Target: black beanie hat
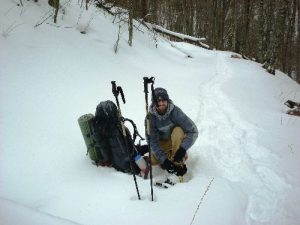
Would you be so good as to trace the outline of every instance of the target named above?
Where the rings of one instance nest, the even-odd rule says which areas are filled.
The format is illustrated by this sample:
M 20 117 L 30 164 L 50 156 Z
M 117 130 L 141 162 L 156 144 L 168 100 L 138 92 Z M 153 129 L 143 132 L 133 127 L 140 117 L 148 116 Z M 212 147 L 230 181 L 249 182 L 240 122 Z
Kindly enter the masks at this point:
M 167 91 L 163 88 L 155 88 L 154 91 L 155 98 L 154 100 L 152 95 L 152 100 L 153 104 L 155 99 L 157 101 L 160 100 L 165 100 L 169 101 L 169 97 Z

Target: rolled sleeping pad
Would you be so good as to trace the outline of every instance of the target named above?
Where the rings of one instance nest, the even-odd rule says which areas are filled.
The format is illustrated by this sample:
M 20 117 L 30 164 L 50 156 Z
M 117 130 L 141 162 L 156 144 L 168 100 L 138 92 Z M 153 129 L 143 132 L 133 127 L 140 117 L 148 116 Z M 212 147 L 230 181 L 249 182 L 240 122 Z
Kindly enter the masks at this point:
M 94 116 L 93 114 L 89 113 L 90 114 L 85 114 L 81 116 L 78 118 L 78 122 L 87 150 L 87 154 L 89 154 L 90 159 L 94 161 L 97 165 L 99 163 L 102 158 L 100 150 L 97 146 L 96 148 L 96 143 L 93 137 L 93 131 L 92 127 Z

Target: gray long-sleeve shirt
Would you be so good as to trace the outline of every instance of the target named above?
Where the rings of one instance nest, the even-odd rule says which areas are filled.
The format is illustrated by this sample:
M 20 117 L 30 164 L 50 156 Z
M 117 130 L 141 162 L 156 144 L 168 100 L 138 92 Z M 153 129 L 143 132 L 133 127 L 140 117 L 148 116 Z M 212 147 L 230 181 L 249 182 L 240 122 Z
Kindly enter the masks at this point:
M 187 150 L 193 145 L 196 140 L 198 136 L 198 130 L 194 122 L 178 107 L 174 105 L 171 100 L 168 104 L 167 112 L 163 115 L 159 115 L 156 110 L 155 106 L 151 107 L 149 112 L 150 128 L 150 145 L 151 149 L 159 161 L 163 163 L 167 157 L 164 151 L 160 148 L 159 144 L 159 140 L 163 140 L 170 139 L 172 130 L 176 125 L 182 128 L 186 136 L 181 143 L 181 147 Z

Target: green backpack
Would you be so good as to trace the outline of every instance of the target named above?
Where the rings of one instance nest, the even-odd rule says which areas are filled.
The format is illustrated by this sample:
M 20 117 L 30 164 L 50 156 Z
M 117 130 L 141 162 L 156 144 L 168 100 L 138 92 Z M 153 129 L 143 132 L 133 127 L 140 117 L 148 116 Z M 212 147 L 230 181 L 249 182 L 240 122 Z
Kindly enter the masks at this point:
M 139 136 L 143 141 L 143 139 L 139 134 L 133 121 L 129 119 L 120 117 L 117 106 L 111 101 L 107 100 L 108 101 L 103 101 L 98 104 L 96 109 L 95 116 L 92 114 L 86 114 L 80 117 L 78 121 L 85 144 L 87 149 L 87 153 L 95 165 L 99 166 L 113 166 L 116 170 L 128 173 L 136 173 L 140 171 L 134 163 L 132 170 L 129 162 L 133 160 L 138 153 L 138 148 L 134 144 L 136 137 Z M 120 125 L 121 119 L 129 122 L 132 124 L 134 132 L 132 137 L 129 130 L 125 125 L 126 135 L 126 140 L 123 136 Z

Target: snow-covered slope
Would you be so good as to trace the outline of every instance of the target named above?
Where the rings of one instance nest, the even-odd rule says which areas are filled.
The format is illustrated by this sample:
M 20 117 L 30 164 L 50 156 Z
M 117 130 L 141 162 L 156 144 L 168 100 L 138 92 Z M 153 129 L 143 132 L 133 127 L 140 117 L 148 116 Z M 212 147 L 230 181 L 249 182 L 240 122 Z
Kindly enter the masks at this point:
M 1 220 L 1 224 L 11 224 L 15 225 L 32 224 L 37 224 L 54 225 L 52 224 L 61 225 L 77 225 L 79 224 L 65 219 L 64 219 L 45 213 L 43 213 L 35 209 L 20 204 L 12 201 L 1 198 L 0 211 Z
M 300 86 L 279 71 L 273 76 L 267 73 L 255 62 L 231 58 L 231 52 L 212 51 L 181 43 L 176 43 L 177 47 L 191 54 L 194 58 L 188 58 L 162 38 L 158 37 L 157 48 L 152 35 L 141 27 L 134 31 L 133 48 L 127 45 L 127 27 L 123 25 L 118 53 L 114 54 L 114 46 L 117 39 L 118 24 L 112 24 L 112 17 L 91 6 L 87 12 L 74 1 L 64 2 L 64 13 L 60 12 L 57 25 L 47 18 L 52 11 L 45 1 L 23 1 L 24 7 L 17 7 L 18 1 L 9 0 L 1 2 L 0 15 L 0 138 L 0 224 L 39 224 L 190 224 L 194 216 L 193 224 L 281 224 L 300 224 L 300 200 L 299 149 L 300 119 L 285 114 L 286 108 L 283 104 L 287 99 L 300 101 Z M 76 120 L 85 113 L 94 113 L 96 105 L 101 101 L 113 98 L 110 81 L 114 80 L 123 88 L 127 102 L 121 106 L 124 115 L 134 120 L 142 134 L 145 111 L 143 76 L 156 76 L 155 87 L 165 87 L 173 101 L 195 121 L 199 130 L 199 138 L 189 152 L 187 182 L 178 184 L 168 190 L 154 189 L 155 202 L 150 202 L 150 181 L 137 178 L 142 200 L 137 199 L 132 177 L 109 168 L 96 168 L 85 155 L 86 149 Z M 80 34 L 81 30 L 86 30 L 87 34 Z

